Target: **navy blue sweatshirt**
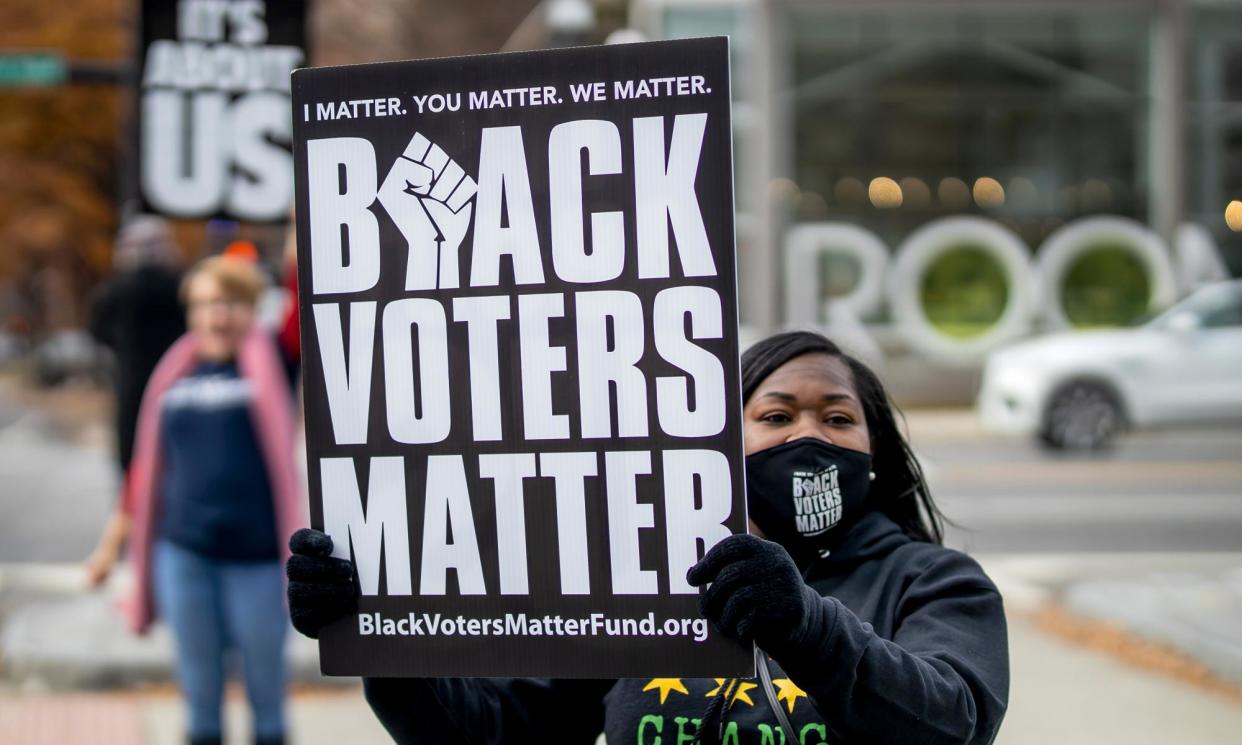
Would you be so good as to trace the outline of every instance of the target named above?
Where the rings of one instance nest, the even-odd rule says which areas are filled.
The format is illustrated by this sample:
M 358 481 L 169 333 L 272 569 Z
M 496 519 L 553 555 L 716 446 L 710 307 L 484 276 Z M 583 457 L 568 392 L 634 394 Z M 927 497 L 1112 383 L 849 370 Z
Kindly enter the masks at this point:
M 808 618 L 811 642 L 772 661 L 773 686 L 803 745 L 878 743 L 991 743 L 1007 706 L 1009 676 L 1006 626 L 1000 594 L 975 561 L 959 552 L 908 538 L 884 515 L 875 511 L 863 517 L 831 555 L 807 567 L 806 580 L 823 598 Z M 397 743 L 592 743 L 602 730 L 610 744 L 689 743 L 698 729 L 699 718 L 723 681 L 675 678 L 595 681 L 531 679 L 365 679 L 366 698 Z M 727 703 L 723 742 L 737 745 L 786 743 L 756 679 L 739 684 Z
M 263 561 L 279 559 L 273 499 L 266 466 L 248 407 L 254 391 L 249 381 L 240 375 L 235 362 L 222 363 L 202 362 L 188 375 L 175 383 L 163 397 L 161 430 L 164 464 L 158 536 L 199 554 L 221 560 Z

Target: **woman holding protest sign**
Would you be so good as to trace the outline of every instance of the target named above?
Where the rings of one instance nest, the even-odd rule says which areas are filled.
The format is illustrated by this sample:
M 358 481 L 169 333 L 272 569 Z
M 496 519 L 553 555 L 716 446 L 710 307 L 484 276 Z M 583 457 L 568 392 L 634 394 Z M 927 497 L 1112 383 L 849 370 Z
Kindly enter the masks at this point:
M 281 556 L 283 539 L 304 522 L 293 458 L 293 398 L 289 387 L 288 368 L 271 333 L 255 326 L 255 306 L 267 282 L 254 261 L 230 256 L 205 259 L 187 273 L 181 290 L 188 309 L 189 332 L 169 349 L 154 371 L 142 399 L 133 462 L 126 479 L 123 503 L 111 523 L 92 562 L 92 580 L 98 582 L 108 575 L 127 534 L 137 581 L 129 619 L 134 632 L 144 633 L 159 612 L 173 630 L 178 678 L 189 707 L 189 743 L 200 745 L 222 743 L 222 709 L 226 655 L 231 648 L 239 651 L 252 713 L 254 740 L 260 745 L 284 743 L 284 644 L 288 622 L 282 600 Z
M 673 678 L 595 681 L 520 679 L 367 679 L 367 699 L 391 734 L 402 743 L 592 742 L 602 730 L 610 742 L 782 742 L 849 744 L 867 742 L 988 743 L 994 739 L 1008 703 L 1008 660 L 1005 622 L 1000 594 L 974 560 L 941 546 L 940 520 L 918 463 L 899 430 L 884 387 L 872 371 L 818 334 L 795 332 L 767 338 L 742 355 L 744 427 L 751 535 L 734 535 L 718 543 L 687 573 L 689 583 L 703 587 L 699 608 L 720 632 L 745 644 L 756 643 L 759 680 Z M 330 557 L 331 538 L 306 529 L 294 535 L 288 568 L 293 625 L 308 635 L 354 609 L 357 593 L 350 563 Z M 806 505 L 827 485 L 840 492 L 840 503 L 812 525 L 806 519 Z

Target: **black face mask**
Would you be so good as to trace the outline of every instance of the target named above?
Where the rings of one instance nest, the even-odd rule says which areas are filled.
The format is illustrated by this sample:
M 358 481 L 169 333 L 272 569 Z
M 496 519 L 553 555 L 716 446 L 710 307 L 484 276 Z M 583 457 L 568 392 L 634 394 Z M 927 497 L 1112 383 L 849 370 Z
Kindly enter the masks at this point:
M 852 524 L 867 510 L 866 497 L 870 487 L 871 455 L 836 446 L 815 438 L 803 438 L 751 454 L 746 459 L 749 516 L 768 538 L 783 545 L 795 558 L 822 555 L 836 544 Z

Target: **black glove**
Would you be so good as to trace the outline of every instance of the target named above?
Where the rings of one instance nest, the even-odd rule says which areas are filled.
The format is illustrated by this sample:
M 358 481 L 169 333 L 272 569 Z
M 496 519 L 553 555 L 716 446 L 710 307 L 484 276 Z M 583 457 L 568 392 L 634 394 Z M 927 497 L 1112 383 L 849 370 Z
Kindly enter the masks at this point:
M 796 565 L 782 545 L 750 535 L 740 534 L 730 536 L 717 544 L 687 573 L 687 581 L 693 585 L 711 584 L 699 597 L 700 612 L 724 635 L 748 644 L 752 641 L 771 654 L 796 650 L 804 636 L 812 605 L 821 601 L 819 594 L 806 585 Z
M 292 625 L 301 633 L 311 638 L 317 638 L 321 629 L 326 625 L 356 610 L 358 591 L 352 562 L 330 556 L 333 545 L 332 538 L 322 531 L 304 528 L 295 532 L 288 541 L 292 554 L 286 563 L 286 573 L 289 580 L 287 591 Z

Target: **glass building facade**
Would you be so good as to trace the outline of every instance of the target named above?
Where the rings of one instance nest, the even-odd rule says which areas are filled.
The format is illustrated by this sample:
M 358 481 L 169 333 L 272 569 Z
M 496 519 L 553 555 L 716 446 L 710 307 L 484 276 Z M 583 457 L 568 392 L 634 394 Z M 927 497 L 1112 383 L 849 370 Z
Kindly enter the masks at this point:
M 926 226 L 965 216 L 951 246 L 920 265 L 912 289 L 934 330 L 950 339 L 970 340 L 998 323 L 1015 297 L 1014 282 L 1055 282 L 1036 302 L 1056 305 L 1055 312 L 1029 312 L 1029 333 L 1056 326 L 1107 326 L 1134 323 L 1186 291 L 1196 282 L 1242 271 L 1242 201 L 1242 154 L 1242 2 L 1219 0 L 957 0 L 868 0 L 634 0 L 631 23 L 653 39 L 725 34 L 732 37 L 736 167 L 743 324 L 762 334 L 809 317 L 789 310 L 790 280 L 804 270 L 818 274 L 815 303 L 850 291 L 862 269 L 850 252 L 822 251 L 813 265 L 795 266 L 789 237 L 802 225 L 855 226 L 887 248 L 893 261 Z M 977 237 L 968 227 L 987 223 L 1015 238 L 1029 255 L 1029 272 L 1015 273 L 982 230 Z M 865 307 L 863 320 L 891 347 L 882 329 L 895 320 L 892 302 Z M 1067 253 L 1054 270 L 1040 266 L 1042 254 Z M 1051 245 L 1076 240 L 1087 244 L 1049 252 Z

